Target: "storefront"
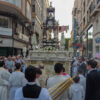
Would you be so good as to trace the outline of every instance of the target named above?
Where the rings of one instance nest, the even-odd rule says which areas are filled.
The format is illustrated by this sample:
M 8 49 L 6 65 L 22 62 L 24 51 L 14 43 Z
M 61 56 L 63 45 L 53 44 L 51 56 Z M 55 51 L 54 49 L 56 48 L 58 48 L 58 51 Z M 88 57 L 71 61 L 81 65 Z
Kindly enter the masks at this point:
M 96 58 L 100 58 L 100 34 L 97 34 L 94 39 L 94 51 L 93 56 Z

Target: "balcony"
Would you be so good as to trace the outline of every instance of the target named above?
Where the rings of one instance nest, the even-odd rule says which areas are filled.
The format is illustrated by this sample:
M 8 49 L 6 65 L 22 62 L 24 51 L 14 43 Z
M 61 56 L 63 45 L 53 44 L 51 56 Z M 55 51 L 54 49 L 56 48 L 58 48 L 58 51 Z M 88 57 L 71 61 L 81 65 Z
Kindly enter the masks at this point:
M 91 13 L 91 16 L 95 16 L 100 10 L 100 0 L 95 0 L 97 1 L 96 4 L 94 11 Z
M 5 0 L 0 0 L 0 14 L 4 15 L 13 16 L 14 18 L 14 16 L 21 20 L 23 22 L 30 22 L 31 24 L 31 21 L 23 14 L 21 9 L 21 5 L 17 4 L 16 5 L 13 3 L 9 1 Z M 19 6 L 18 7 L 18 5 L 19 5 Z
M 92 2 L 89 8 L 90 14 L 95 10 L 95 4 Z

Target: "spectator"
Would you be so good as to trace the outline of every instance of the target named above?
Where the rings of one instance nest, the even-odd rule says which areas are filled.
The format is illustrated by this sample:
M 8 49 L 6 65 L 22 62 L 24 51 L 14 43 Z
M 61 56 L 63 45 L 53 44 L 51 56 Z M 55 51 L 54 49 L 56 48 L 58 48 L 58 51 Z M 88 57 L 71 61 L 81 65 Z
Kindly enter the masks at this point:
M 87 70 L 84 57 L 80 57 L 79 60 L 80 65 L 78 69 L 78 71 L 82 70 L 83 71 L 83 75 L 86 76 L 87 72 Z
M 9 56 L 6 62 L 5 61 L 5 66 L 9 71 L 10 72 L 15 71 L 13 70 L 14 68 L 14 62 L 13 62 L 11 57 Z
M 87 61 L 87 66 L 88 72 L 86 80 L 86 91 L 85 100 L 100 100 L 100 93 L 99 95 L 100 91 L 100 72 L 96 70 L 97 64 L 98 63 L 94 60 L 91 60 Z
M 15 63 L 20 63 L 21 65 L 22 62 L 19 55 L 16 57 L 16 59 Z

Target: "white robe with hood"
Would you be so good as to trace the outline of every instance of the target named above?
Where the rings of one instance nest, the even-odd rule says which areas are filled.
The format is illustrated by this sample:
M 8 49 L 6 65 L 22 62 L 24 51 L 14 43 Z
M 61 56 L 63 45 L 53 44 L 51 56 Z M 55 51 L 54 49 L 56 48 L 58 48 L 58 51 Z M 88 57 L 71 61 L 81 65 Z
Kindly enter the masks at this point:
M 14 100 L 16 90 L 21 87 L 25 86 L 27 82 L 27 80 L 25 78 L 24 73 L 20 72 L 16 72 L 18 71 L 14 72 L 13 72 L 9 79 L 9 86 L 10 90 L 9 95 L 9 100 Z
M 8 100 L 8 82 L 10 75 L 10 74 L 6 69 L 2 68 L 0 68 L 0 100 Z
M 84 90 L 82 86 L 78 83 L 74 83 L 71 87 L 72 91 L 72 100 L 84 100 Z

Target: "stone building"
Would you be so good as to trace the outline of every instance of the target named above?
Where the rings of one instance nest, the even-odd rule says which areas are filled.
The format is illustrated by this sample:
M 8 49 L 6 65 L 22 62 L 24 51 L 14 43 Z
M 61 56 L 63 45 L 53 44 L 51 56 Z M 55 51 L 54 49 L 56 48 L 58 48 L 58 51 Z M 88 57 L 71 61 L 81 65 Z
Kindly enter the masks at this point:
M 79 33 L 79 39 L 80 37 L 79 44 L 80 42 L 80 47 L 78 48 L 81 54 L 85 56 L 92 57 L 100 57 L 100 44 L 99 40 L 100 40 L 99 38 L 100 34 L 100 27 L 99 29 L 100 25 L 100 0 L 75 0 L 75 2 L 78 1 L 77 5 L 75 7 L 75 4 L 73 10 L 75 10 L 76 8 L 77 14 L 78 16 L 79 14 L 79 18 L 76 19 L 77 23 L 78 29 L 77 33 Z M 72 23 L 75 24 L 75 22 Z M 75 29 L 77 29 L 76 27 Z
M 29 49 L 30 49 L 31 45 L 31 41 L 30 43 L 31 37 L 31 22 L 32 24 L 31 13 L 32 10 L 31 5 L 32 4 L 31 0 L 0 0 L 0 55 L 4 56 L 15 55 L 21 54 L 23 53 L 23 49 L 25 49 L 25 51 Z
M 32 0 L 32 22 L 34 26 L 33 31 L 34 29 L 34 33 L 32 37 L 33 49 L 37 49 L 40 48 L 42 41 L 43 36 L 42 38 L 43 35 L 43 31 L 42 26 L 43 28 L 43 24 L 46 20 L 47 14 L 47 9 L 49 6 L 49 1 L 47 0 Z M 36 39 L 33 38 L 36 37 Z M 37 41 L 34 41 L 35 40 Z

